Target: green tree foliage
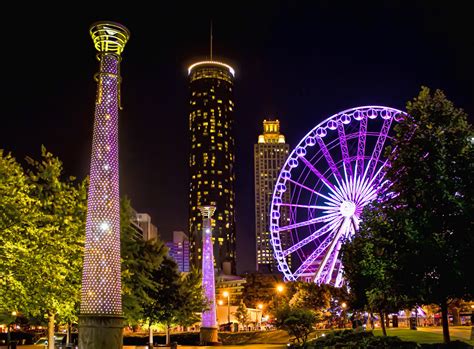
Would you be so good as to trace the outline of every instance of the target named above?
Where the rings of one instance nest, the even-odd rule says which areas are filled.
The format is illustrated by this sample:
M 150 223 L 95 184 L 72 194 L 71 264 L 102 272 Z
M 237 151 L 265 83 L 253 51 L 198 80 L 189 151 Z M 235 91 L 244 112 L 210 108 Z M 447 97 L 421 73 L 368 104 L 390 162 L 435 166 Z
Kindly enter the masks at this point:
M 243 292 L 243 300 L 245 304 L 252 308 L 256 308 L 259 303 L 265 304 L 267 305 L 271 303 L 275 296 L 276 285 L 282 282 L 280 275 L 267 274 L 255 273 L 250 273 L 246 275 L 246 281 Z
M 192 325 L 200 320 L 202 312 L 208 309 L 207 301 L 203 295 L 202 280 L 202 274 L 198 269 L 194 268 L 189 272 L 181 275 L 180 286 L 179 290 L 181 299 L 186 300 L 182 306 L 178 307 L 175 316 L 175 320 L 177 324 L 186 327 Z
M 50 349 L 55 345 L 51 339 L 54 333 L 55 318 L 64 321 L 70 321 L 75 318 L 80 295 L 80 287 L 86 211 L 86 181 L 76 183 L 74 178 L 63 178 L 63 169 L 61 161 L 42 147 L 40 161 L 28 157 L 26 170 L 22 175 L 20 166 L 13 163 L 11 157 L 2 158 L 2 166 L 8 166 L 13 169 L 13 179 L 2 178 L 2 187 L 10 185 L 18 188 L 19 193 L 14 195 L 17 206 L 7 205 L 2 225 L 12 225 L 2 232 L 2 254 L 7 262 L 2 262 L 0 266 L 2 277 L 6 275 L 7 288 L 0 295 L 10 307 L 15 307 L 23 314 L 31 316 L 47 315 Z M 27 204 L 28 210 L 24 218 L 17 216 Z M 4 269 L 9 265 L 14 266 L 14 272 Z M 25 218 L 29 221 L 21 225 L 17 223 Z M 11 180 L 18 180 L 18 184 L 13 184 Z M 20 293 L 12 293 L 13 289 Z
M 31 272 L 31 266 L 25 267 L 24 263 L 18 257 L 19 250 L 23 255 L 28 252 L 28 242 L 23 238 L 26 230 L 32 234 L 37 230 L 35 224 L 40 215 L 38 198 L 33 197 L 31 185 L 20 164 L 10 154 L 6 154 L 0 149 L 0 312 L 8 314 L 23 308 L 28 301 L 28 295 L 27 286 L 23 281 Z
M 282 329 L 287 331 L 290 336 L 294 336 L 296 341 L 300 342 L 305 343 L 309 335 L 312 331 L 315 323 L 320 320 L 321 315 L 316 313 L 312 310 L 301 308 L 291 308 L 288 306 L 280 308 L 277 312 L 277 320 L 276 324 L 277 328 Z
M 397 220 L 387 216 L 383 211 L 385 207 L 381 204 L 375 204 L 366 208 L 363 213 L 363 220 L 361 224 L 359 233 L 350 242 L 343 245 L 342 250 L 342 259 L 345 277 L 351 287 L 351 304 L 354 309 L 378 312 L 382 318 L 390 312 L 394 312 L 405 306 L 411 306 L 415 302 L 410 302 L 407 296 L 403 285 L 399 284 L 397 280 L 398 276 L 401 272 L 398 247 L 389 236 L 398 235 Z M 382 320 L 382 329 L 386 336 L 385 324 Z
M 159 287 L 147 289 L 148 297 L 153 301 L 143 304 L 144 314 L 144 319 L 150 327 L 154 324 L 161 324 L 165 326 L 167 334 L 165 343 L 169 343 L 169 329 L 172 324 L 179 324 L 185 326 L 190 325 L 199 319 L 197 314 L 205 310 L 207 305 L 204 298 L 200 275 L 195 269 L 186 275 L 181 275 L 174 260 L 169 257 L 165 257 L 159 268 L 153 271 L 153 280 Z
M 447 303 L 450 299 L 459 298 L 471 299 L 474 295 L 474 276 L 471 265 L 474 246 L 473 219 L 474 207 L 474 133 L 466 113 L 452 104 L 439 89 L 432 94 L 429 89 L 424 87 L 417 98 L 407 104 L 407 112 L 411 117 L 396 127 L 396 135 L 394 146 L 397 150 L 395 155 L 390 155 L 391 167 L 386 175 L 393 183 L 392 190 L 398 194 L 390 203 L 392 207 L 400 208 L 396 211 L 397 220 L 402 226 L 401 233 L 393 237 L 403 255 L 400 259 L 404 272 L 399 274 L 410 295 L 422 303 L 436 303 L 440 305 L 443 315 L 443 326 L 445 341 L 449 341 L 449 333 L 447 317 Z
M 124 314 L 129 325 L 134 326 L 138 325 L 144 318 L 143 304 L 148 304 L 154 301 L 151 297 L 150 290 L 157 290 L 160 286 L 154 278 L 154 271 L 158 270 L 168 252 L 167 248 L 161 240 L 155 239 L 144 241 L 138 231 L 132 225 L 132 210 L 129 198 L 124 197 L 121 201 L 121 227 L 122 291 L 122 302 Z
M 244 326 L 246 326 L 249 324 L 250 320 L 248 310 L 244 302 L 242 301 L 239 305 L 234 313 L 234 315 L 238 320 L 238 322 Z
M 344 247 L 345 272 L 351 286 L 361 303 L 376 304 L 380 307 L 387 303 L 396 304 L 401 300 L 421 304 L 437 303 L 440 307 L 443 315 L 443 331 L 445 342 L 449 342 L 449 331 L 447 317 L 448 302 L 455 298 L 472 299 L 474 292 L 474 278 L 471 263 L 474 246 L 473 221 L 474 211 L 473 181 L 474 163 L 473 159 L 474 145 L 474 134 L 465 112 L 454 106 L 439 89 L 432 93 L 424 87 L 417 98 L 407 104 L 408 117 L 395 127 L 396 135 L 392 148 L 387 149 L 390 165 L 386 177 L 392 184 L 390 191 L 396 195 L 375 206 L 373 210 L 365 210 L 359 237 L 354 238 L 349 247 Z

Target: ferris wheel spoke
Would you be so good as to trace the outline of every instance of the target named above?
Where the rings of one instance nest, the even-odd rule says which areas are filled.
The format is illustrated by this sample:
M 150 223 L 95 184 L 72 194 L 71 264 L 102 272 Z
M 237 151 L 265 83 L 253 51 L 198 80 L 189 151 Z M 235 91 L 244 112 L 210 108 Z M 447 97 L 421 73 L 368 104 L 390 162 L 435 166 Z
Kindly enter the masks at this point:
M 328 200 L 336 205 L 338 205 L 338 201 L 325 195 L 318 192 L 302 184 L 291 179 L 287 179 L 287 180 L 295 185 L 307 190 L 315 194 Z
M 385 141 L 387 137 L 393 118 L 391 117 L 389 118 L 384 120 L 382 127 L 371 157 L 371 163 L 370 165 L 371 167 L 369 171 L 369 178 L 372 178 L 381 153 L 383 150 Z
M 336 219 L 336 220 L 328 223 L 321 228 L 314 232 L 310 235 L 304 239 L 287 249 L 282 252 L 284 257 L 292 253 L 318 238 L 323 235 L 332 230 L 335 226 L 339 225 L 340 221 L 340 220 Z
M 332 173 L 335 177 L 337 179 L 341 179 L 342 181 L 342 178 L 327 148 L 324 142 L 320 136 L 316 137 L 316 140 L 330 168 Z
M 339 212 L 334 212 L 336 213 L 329 214 L 315 218 L 302 222 L 300 222 L 281 227 L 277 228 L 276 230 L 280 232 L 305 226 L 318 223 L 325 223 L 331 221 L 335 217 L 339 216 Z
M 335 287 L 341 287 L 342 285 L 343 271 L 343 267 L 342 263 L 340 263 L 338 269 L 337 275 L 335 283 Z
M 334 195 L 339 198 L 342 199 L 342 195 L 336 187 L 326 178 L 304 157 L 301 157 L 301 159 L 306 166 L 325 184 L 327 188 L 331 190 Z
M 325 274 L 324 281 L 326 283 L 330 283 L 332 276 L 334 272 L 335 266 L 337 262 L 339 257 L 339 253 L 341 245 L 341 240 L 339 240 L 330 260 L 329 261 L 328 265 L 329 265 Z
M 277 204 L 280 206 L 284 206 L 300 208 L 316 209 L 325 210 L 330 210 L 332 211 L 337 210 L 337 207 L 333 206 L 328 206 L 310 205 L 294 204 L 286 203 Z
M 349 178 L 353 176 L 352 170 L 347 143 L 347 140 L 345 132 L 344 125 L 341 121 L 338 121 L 338 125 L 337 127 L 340 143 L 341 150 L 343 157 L 343 162 L 345 165 L 345 170 L 344 172 L 349 174 Z
M 366 113 L 360 121 L 359 133 L 358 142 L 358 146 L 356 162 L 356 168 L 361 175 L 364 171 L 364 161 L 365 147 L 367 132 L 367 124 L 368 118 Z
M 294 273 L 294 277 L 297 279 L 301 274 L 305 272 L 308 267 L 322 254 L 332 241 L 331 239 L 335 233 L 336 229 L 333 229 L 333 230 L 324 240 L 318 247 L 317 249 L 313 251 L 309 257 L 304 261 Z
M 341 236 L 346 234 L 346 231 L 350 222 L 350 218 L 345 218 L 344 220 L 337 231 L 337 232 L 333 240 L 330 245 L 330 246 L 322 260 L 316 273 L 314 280 L 314 282 L 319 282 L 321 279 L 322 274 L 331 255 L 336 246 L 339 242 Z
M 363 187 L 359 196 L 359 198 L 362 198 L 361 202 L 366 201 L 372 201 L 373 191 L 376 195 L 376 191 L 377 187 L 374 183 L 383 169 L 384 169 L 388 161 L 388 159 L 378 170 L 375 175 L 369 181 L 368 178 L 365 178 L 365 183 Z

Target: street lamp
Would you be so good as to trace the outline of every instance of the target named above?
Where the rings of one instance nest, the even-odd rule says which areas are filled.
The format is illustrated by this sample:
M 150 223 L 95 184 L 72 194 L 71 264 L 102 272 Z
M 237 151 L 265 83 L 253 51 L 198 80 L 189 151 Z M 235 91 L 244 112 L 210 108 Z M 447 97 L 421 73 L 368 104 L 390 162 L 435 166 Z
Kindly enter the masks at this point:
M 228 323 L 230 323 L 230 295 L 228 291 L 224 291 L 223 294 L 224 297 L 227 297 L 227 301 L 228 311 L 227 313 Z
M 218 299 L 220 300 L 218 300 L 218 305 L 222 306 L 223 304 L 223 300 Z
M 346 315 L 345 310 L 347 306 L 347 305 L 344 301 L 341 305 L 342 309 L 342 314 L 343 328 L 345 328 L 346 324 Z
M 277 294 L 276 301 L 276 311 L 278 311 L 279 301 L 279 294 L 283 293 L 285 288 L 284 285 L 280 284 L 279 283 L 276 287 Z
M 263 305 L 264 304 L 260 303 L 257 305 L 258 309 L 262 310 L 263 309 Z

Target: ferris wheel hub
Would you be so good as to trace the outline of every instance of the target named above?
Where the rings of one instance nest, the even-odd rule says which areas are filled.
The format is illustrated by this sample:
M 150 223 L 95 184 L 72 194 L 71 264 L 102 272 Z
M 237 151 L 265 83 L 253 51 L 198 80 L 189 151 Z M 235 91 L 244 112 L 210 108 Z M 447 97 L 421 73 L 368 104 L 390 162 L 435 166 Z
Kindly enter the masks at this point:
M 340 206 L 340 211 L 343 217 L 350 217 L 354 215 L 356 209 L 356 205 L 353 202 L 349 201 L 343 201 Z

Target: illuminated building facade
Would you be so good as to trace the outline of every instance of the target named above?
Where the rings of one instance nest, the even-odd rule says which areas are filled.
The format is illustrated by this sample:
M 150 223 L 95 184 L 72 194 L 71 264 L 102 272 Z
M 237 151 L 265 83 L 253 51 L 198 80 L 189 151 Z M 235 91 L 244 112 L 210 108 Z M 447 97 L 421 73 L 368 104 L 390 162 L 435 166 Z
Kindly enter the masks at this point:
M 190 270 L 189 242 L 188 236 L 184 232 L 180 231 L 173 231 L 173 240 L 165 243 L 168 248 L 170 257 L 172 257 L 177 264 L 180 272 L 189 272 Z
M 121 296 L 120 218 L 119 183 L 118 122 L 120 103 L 120 68 L 121 54 L 130 35 L 128 29 L 118 23 L 108 22 L 97 22 L 91 26 L 90 31 L 95 47 L 98 52 L 97 57 L 100 63 L 100 69 L 96 75 L 97 87 L 90 171 L 90 182 L 88 196 L 88 206 L 86 222 L 86 230 L 79 326 L 79 349 L 93 349 L 97 348 L 110 349 L 122 347 L 123 318 Z
M 235 199 L 234 186 L 235 178 L 234 167 L 235 159 L 234 155 L 233 114 L 235 106 L 232 98 L 233 94 L 233 88 L 234 70 L 229 65 L 215 61 L 203 61 L 191 65 L 188 70 L 190 91 L 189 112 L 190 149 L 189 158 L 189 232 L 191 258 L 193 265 L 200 266 L 202 221 L 200 212 L 198 207 L 204 205 L 212 205 L 216 207 L 213 221 L 214 241 L 214 248 L 216 260 L 216 267 L 221 270 L 225 261 L 231 262 L 231 272 L 235 273 L 236 244 L 235 239 Z
M 256 248 L 257 271 L 268 273 L 277 272 L 277 263 L 273 255 L 273 249 L 271 245 L 271 241 L 269 229 L 269 213 L 274 186 L 279 173 L 287 158 L 289 153 L 289 145 L 285 143 L 285 137 L 280 132 L 279 120 L 263 120 L 263 134 L 258 136 L 258 143 L 254 145 L 255 210 Z M 289 220 L 289 211 L 282 209 L 282 220 Z M 288 246 L 288 236 L 282 233 L 282 245 Z M 290 189 L 285 192 L 286 199 L 290 200 Z

